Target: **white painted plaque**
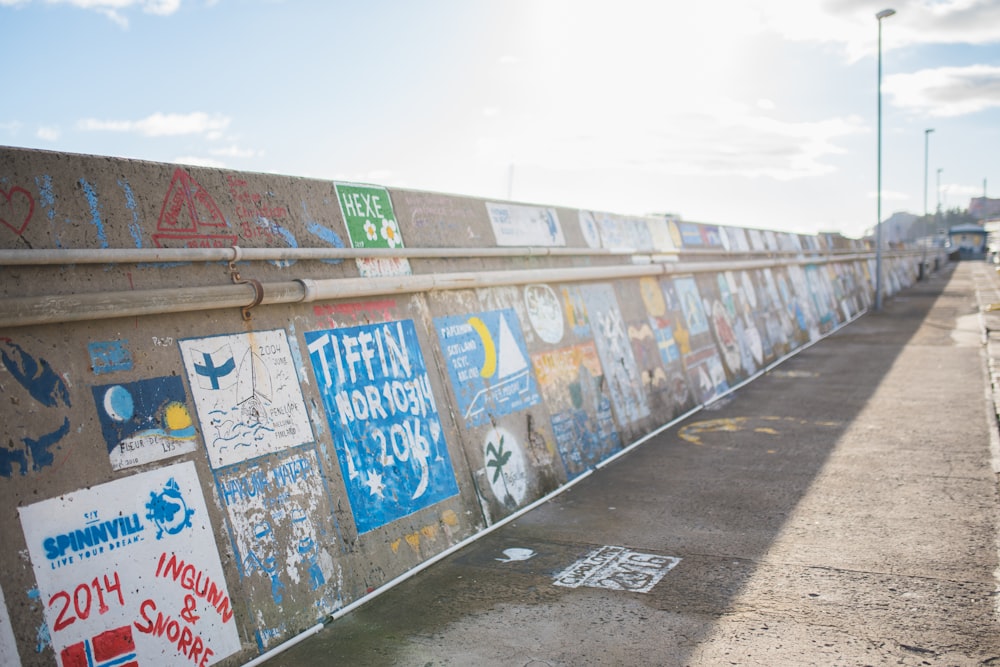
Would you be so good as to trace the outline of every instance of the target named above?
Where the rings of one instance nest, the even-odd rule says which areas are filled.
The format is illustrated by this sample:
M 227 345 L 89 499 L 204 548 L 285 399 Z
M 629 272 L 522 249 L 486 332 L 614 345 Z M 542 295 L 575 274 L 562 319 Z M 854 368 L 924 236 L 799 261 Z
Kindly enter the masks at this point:
M 206 667 L 241 649 L 233 611 L 201 488 L 193 462 L 186 462 L 101 484 L 18 509 L 54 649 L 62 665 L 92 664 L 191 665 Z
M 211 466 L 218 468 L 311 442 L 313 436 L 285 330 L 274 330 L 179 340 L 180 347 Z

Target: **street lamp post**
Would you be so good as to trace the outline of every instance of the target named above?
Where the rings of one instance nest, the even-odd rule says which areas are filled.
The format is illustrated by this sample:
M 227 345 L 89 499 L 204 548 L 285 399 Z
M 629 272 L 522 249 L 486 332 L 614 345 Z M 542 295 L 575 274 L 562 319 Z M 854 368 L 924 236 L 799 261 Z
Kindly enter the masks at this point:
M 928 183 L 928 167 L 929 145 L 929 134 L 935 131 L 933 128 L 925 129 L 925 157 L 924 190 L 924 209 L 925 225 L 926 223 L 926 218 L 928 214 L 927 205 Z
M 876 270 L 875 311 L 882 311 L 882 237 L 881 210 L 882 183 L 881 172 L 882 137 L 882 19 L 892 16 L 896 13 L 894 9 L 884 9 L 876 14 L 878 25 L 878 78 L 877 149 L 877 195 L 876 246 Z

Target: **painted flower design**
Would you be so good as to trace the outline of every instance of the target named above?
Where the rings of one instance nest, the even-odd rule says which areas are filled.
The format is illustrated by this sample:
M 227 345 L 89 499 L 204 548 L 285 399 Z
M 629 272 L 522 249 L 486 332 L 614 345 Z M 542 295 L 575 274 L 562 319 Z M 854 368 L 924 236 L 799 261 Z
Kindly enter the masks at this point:
M 377 240 L 378 236 L 378 231 L 376 227 L 370 220 L 366 220 L 364 225 L 364 229 L 366 236 L 368 240 L 373 241 Z
M 382 237 L 387 243 L 390 248 L 394 248 L 398 246 L 403 246 L 395 220 L 383 219 L 380 232 Z

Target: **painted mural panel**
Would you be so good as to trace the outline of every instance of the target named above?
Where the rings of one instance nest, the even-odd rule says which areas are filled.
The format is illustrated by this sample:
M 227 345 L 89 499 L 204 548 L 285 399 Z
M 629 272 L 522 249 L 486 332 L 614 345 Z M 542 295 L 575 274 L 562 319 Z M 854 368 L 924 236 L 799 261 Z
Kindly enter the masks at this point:
M 693 277 L 680 277 L 673 280 L 674 288 L 682 310 L 687 328 L 692 336 L 696 336 L 708 332 L 709 328 L 709 322 L 702 303 L 698 288 Z
M 606 248 L 619 249 L 628 249 L 648 251 L 654 249 L 648 226 L 644 219 L 623 216 L 607 213 L 596 212 L 592 214 L 598 227 L 602 246 Z
M 815 265 L 807 265 L 805 269 L 806 280 L 809 287 L 809 292 L 818 317 L 821 334 L 826 334 L 833 330 L 839 322 L 839 309 L 830 280 L 828 272 Z
M 600 236 L 600 231 L 594 213 L 590 211 L 580 210 L 578 213 L 578 220 L 581 231 L 587 246 L 591 248 L 600 248 L 602 245 L 602 240 Z
M 676 223 L 680 234 L 682 243 L 684 247 L 705 248 L 723 248 L 722 240 L 719 228 L 717 226 L 679 221 Z
M 786 267 L 787 283 L 783 292 L 786 296 L 786 304 L 794 314 L 800 330 L 806 334 L 808 341 L 814 341 L 819 339 L 821 335 L 819 319 L 804 270 L 799 265 L 790 265 Z
M 483 455 L 490 488 L 495 498 L 508 509 L 515 509 L 523 503 L 527 495 L 528 487 L 528 464 L 521 445 L 510 431 L 501 427 L 493 427 L 487 433 L 484 442 Z
M 117 470 L 158 461 L 194 451 L 197 447 L 196 432 L 186 401 L 182 379 L 178 375 L 141 380 L 136 382 L 94 386 L 92 391 L 112 467 Z
M 0 664 L 10 667 L 20 667 L 21 663 L 4 595 L 2 589 L 0 589 Z
M 523 297 L 528 319 L 533 329 L 540 339 L 547 343 L 553 344 L 558 343 L 562 340 L 564 333 L 564 319 L 559 299 L 556 293 L 550 286 L 543 284 L 528 284 L 523 289 Z
M 423 357 L 412 319 L 305 333 L 312 368 L 321 394 L 358 532 L 365 533 L 457 494 L 458 488 Z
M 238 236 L 231 228 L 209 191 L 184 169 L 175 168 L 152 238 L 155 246 L 162 248 L 175 248 L 180 247 L 197 248 L 230 247 L 238 243 Z
M 352 248 L 404 248 L 403 239 L 394 213 L 390 196 L 386 188 L 375 186 L 338 183 L 334 185 Z M 404 258 L 358 258 L 357 265 L 362 276 L 409 275 L 411 271 L 408 261 Z
M 493 418 L 522 410 L 540 402 L 536 381 L 528 360 L 528 354 L 516 313 L 512 308 L 467 315 L 434 318 L 444 359 L 459 409 L 468 426 L 478 426 L 490 423 Z
M 621 443 L 612 414 L 611 400 L 602 390 L 604 374 L 596 347 L 592 341 L 532 355 L 532 361 L 541 391 L 552 417 L 553 435 L 568 477 L 573 478 L 620 449 Z
M 549 208 L 497 203 L 485 203 L 498 246 L 565 246 L 565 240 L 555 208 Z
M 133 366 L 133 359 L 128 344 L 128 340 L 116 340 L 112 341 L 96 341 L 88 344 L 88 352 L 90 357 L 92 370 L 96 375 L 120 371 L 131 370 Z
M 241 576 L 249 590 L 249 600 L 259 648 L 263 650 L 295 629 L 307 626 L 342 606 L 338 567 L 327 546 L 339 540 L 333 516 L 333 509 L 316 447 L 307 445 L 215 471 L 216 486 L 227 513 Z
M 639 288 L 647 317 L 645 322 L 632 324 L 629 328 L 629 335 L 633 342 L 633 349 L 640 367 L 647 369 L 644 374 L 648 379 L 647 383 L 653 392 L 666 395 L 667 402 L 676 412 L 690 406 L 691 393 L 681 358 L 681 350 L 677 338 L 687 331 L 678 326 L 681 315 L 675 296 L 671 294 L 672 304 L 668 308 L 667 293 L 655 278 L 647 277 L 639 280 Z
M 274 330 L 178 340 L 200 423 L 211 466 L 217 468 L 310 442 L 313 437 L 285 330 Z
M 650 411 L 643 388 L 642 378 L 635 360 L 624 321 L 612 286 L 605 284 L 583 285 L 579 288 L 584 298 L 589 318 L 594 327 L 594 339 L 605 375 L 605 379 L 611 389 L 611 397 L 617 418 L 624 424 L 633 423 L 649 415 Z
M 729 389 L 729 385 L 724 368 L 717 349 L 713 346 L 706 346 L 691 351 L 685 358 L 685 365 L 691 385 L 696 393 L 698 401 L 702 403 L 707 402 L 720 395 Z
M 697 280 L 705 311 L 708 315 L 710 327 L 725 366 L 731 384 L 747 377 L 757 370 L 758 364 L 754 357 L 762 358 L 762 344 L 754 326 L 748 327 L 743 318 L 737 315 L 737 302 L 736 287 L 730 273 L 702 274 Z
M 669 252 L 677 249 L 676 245 L 671 234 L 671 230 L 667 218 L 662 216 L 645 218 L 645 221 L 654 250 L 662 252 Z M 676 255 L 670 255 L 669 259 L 677 259 Z
M 86 660 L 101 657 L 106 664 L 179 665 L 210 665 L 241 649 L 232 606 L 194 464 L 186 462 L 102 484 L 19 508 L 20 518 L 36 578 L 53 647 L 62 665 L 95 664 Z
M 768 338 L 773 349 L 775 356 L 781 356 L 788 353 L 796 344 L 794 339 L 795 329 L 793 319 L 786 306 L 777 285 L 774 272 L 770 267 L 759 272 L 759 281 L 760 287 L 758 293 L 762 306 L 762 315 L 764 319 Z
M 21 475 L 40 471 L 55 465 L 57 451 L 63 450 L 62 457 L 68 454 L 67 448 L 61 443 L 72 428 L 67 412 L 71 405 L 70 393 L 65 379 L 47 360 L 9 338 L 0 337 L 0 363 L 12 381 L 5 381 L 5 391 L 9 396 L 9 408 L 4 425 L 7 443 L 0 444 L 0 475 L 10 478 L 15 471 Z
M 706 314 L 698 284 L 691 275 L 662 280 L 661 285 L 668 312 L 674 325 L 674 339 L 678 346 L 689 385 L 696 402 L 703 403 L 728 390 L 729 385 L 719 352 L 711 333 L 709 319 Z

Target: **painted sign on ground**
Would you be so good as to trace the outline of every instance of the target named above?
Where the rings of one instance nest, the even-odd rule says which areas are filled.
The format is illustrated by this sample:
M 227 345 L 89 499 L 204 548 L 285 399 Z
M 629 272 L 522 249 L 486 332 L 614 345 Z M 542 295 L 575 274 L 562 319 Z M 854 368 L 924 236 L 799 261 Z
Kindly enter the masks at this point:
M 594 550 L 572 565 L 556 575 L 554 583 L 558 586 L 576 588 L 581 586 L 643 593 L 647 593 L 672 569 L 680 562 L 681 558 L 642 553 L 618 546 L 603 546 Z
M 120 479 L 18 509 L 54 650 L 63 665 L 122 664 L 133 662 L 144 665 L 210 665 L 241 649 L 233 611 L 194 464 L 187 462 Z
M 459 493 L 425 364 L 412 319 L 370 325 L 309 332 L 305 333 L 311 363 L 324 404 L 358 532 L 362 534 Z
M 217 468 L 313 441 L 312 433 L 285 331 L 281 329 L 183 340 L 178 341 L 194 398 L 211 466 Z
M 459 408 L 468 425 L 477 426 L 490 423 L 492 417 L 506 415 L 537 404 L 540 399 L 516 313 L 513 309 L 503 309 L 470 316 L 452 316 L 435 318 L 434 322 Z

